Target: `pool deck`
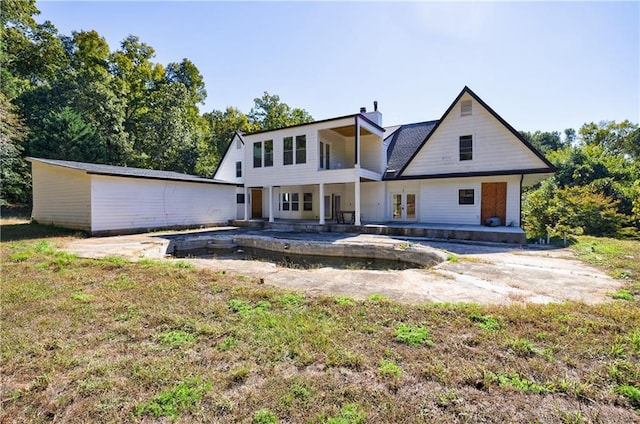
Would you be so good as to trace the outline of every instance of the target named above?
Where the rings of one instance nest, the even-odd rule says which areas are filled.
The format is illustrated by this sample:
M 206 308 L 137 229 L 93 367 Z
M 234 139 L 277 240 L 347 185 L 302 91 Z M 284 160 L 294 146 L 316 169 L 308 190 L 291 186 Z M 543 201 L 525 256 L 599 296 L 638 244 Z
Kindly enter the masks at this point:
M 328 223 L 320 225 L 317 221 L 291 220 L 284 220 L 278 219 L 273 222 L 269 222 L 265 220 L 232 221 L 232 226 L 257 229 L 320 233 L 352 233 L 394 236 L 414 237 L 438 240 L 462 240 L 486 242 L 497 242 L 522 245 L 526 244 L 526 238 L 524 230 L 518 227 L 488 227 L 480 225 L 463 225 L 459 224 L 395 222 L 367 223 L 359 226 L 348 224 Z

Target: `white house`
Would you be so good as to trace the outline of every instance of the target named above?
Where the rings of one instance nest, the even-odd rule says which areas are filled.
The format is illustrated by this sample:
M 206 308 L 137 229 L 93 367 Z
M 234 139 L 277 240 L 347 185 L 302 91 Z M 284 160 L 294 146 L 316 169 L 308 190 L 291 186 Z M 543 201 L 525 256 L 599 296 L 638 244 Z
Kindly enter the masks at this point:
M 375 107 L 373 112 L 366 112 L 273 130 L 244 134 L 237 133 L 228 148 L 215 174 L 216 179 L 237 184 L 237 219 L 283 219 L 316 220 L 322 225 L 328 220 L 351 219 L 355 225 L 384 222 L 462 224 L 478 225 L 493 217 L 498 217 L 501 225 L 520 226 L 522 188 L 532 185 L 553 174 L 555 169 L 551 163 L 470 89 L 465 87 L 439 120 L 382 128 L 382 114 Z
M 82 230 L 94 235 L 130 233 L 163 228 L 190 228 L 201 226 L 225 224 L 236 217 L 235 193 L 236 189 L 234 184 L 173 172 L 34 158 L 28 158 L 32 165 L 33 193 L 33 219 L 41 223 Z

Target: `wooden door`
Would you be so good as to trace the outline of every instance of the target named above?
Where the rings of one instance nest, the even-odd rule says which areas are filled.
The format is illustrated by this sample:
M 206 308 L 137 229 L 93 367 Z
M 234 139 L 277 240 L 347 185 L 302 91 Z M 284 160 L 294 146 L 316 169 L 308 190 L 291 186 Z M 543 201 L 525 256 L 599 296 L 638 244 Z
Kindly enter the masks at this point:
M 262 189 L 251 189 L 251 219 L 262 219 Z
M 499 217 L 501 221 L 501 225 L 506 225 L 506 204 L 507 182 L 498 182 L 496 183 L 482 183 L 481 194 L 481 225 L 487 219 L 495 216 Z

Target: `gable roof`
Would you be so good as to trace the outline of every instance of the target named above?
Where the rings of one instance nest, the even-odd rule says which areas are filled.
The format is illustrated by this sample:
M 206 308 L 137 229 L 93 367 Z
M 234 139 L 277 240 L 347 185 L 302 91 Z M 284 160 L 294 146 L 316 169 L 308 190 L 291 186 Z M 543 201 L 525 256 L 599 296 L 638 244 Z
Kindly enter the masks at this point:
M 271 129 L 261 130 L 245 134 L 246 135 L 252 135 L 264 133 L 286 129 L 299 127 L 334 121 L 341 120 L 349 118 L 358 118 L 363 120 L 377 129 L 384 132 L 385 129 L 373 121 L 362 113 L 353 114 L 342 116 L 321 120 L 298 124 L 282 127 Z
M 28 157 L 27 160 L 31 162 L 36 162 L 72 169 L 84 171 L 88 174 L 112 176 L 149 179 L 190 182 L 201 183 L 235 185 L 222 181 L 169 171 L 163 171 L 147 169 L 117 166 L 69 161 Z
M 230 149 L 232 144 L 236 137 L 240 140 L 243 145 L 245 144 L 244 139 L 241 137 L 245 134 L 238 130 L 236 130 L 234 136 L 227 145 L 227 146 L 224 152 L 220 157 L 218 163 L 214 172 L 213 173 L 214 178 L 220 168 L 222 163 Z
M 400 177 L 407 167 L 422 148 L 428 141 L 462 97 L 463 95 L 468 94 L 489 112 L 495 118 L 510 132 L 532 152 L 545 164 L 545 168 L 530 170 L 523 170 L 527 173 L 533 173 L 556 172 L 556 167 L 552 164 L 516 130 L 500 116 L 478 96 L 469 88 L 466 85 L 445 112 L 440 120 L 434 121 L 436 124 L 426 136 L 422 142 L 413 152 L 408 160 L 406 160 L 403 167 L 395 174 L 395 178 Z
M 385 178 L 392 178 L 397 174 L 399 170 L 404 168 L 409 160 L 422 143 L 427 136 L 435 127 L 438 121 L 431 121 L 402 125 L 384 140 L 388 144 L 387 153 L 387 168 L 385 172 Z

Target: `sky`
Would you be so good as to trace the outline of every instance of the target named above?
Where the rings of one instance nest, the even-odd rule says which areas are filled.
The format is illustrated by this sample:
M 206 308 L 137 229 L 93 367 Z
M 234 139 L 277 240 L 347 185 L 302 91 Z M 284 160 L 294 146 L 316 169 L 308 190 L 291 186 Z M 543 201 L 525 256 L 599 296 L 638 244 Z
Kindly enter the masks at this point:
M 629 120 L 637 124 L 640 120 L 640 2 L 327 2 L 221 2 L 215 1 L 171 2 L 167 1 L 117 2 L 39 0 L 37 22 L 51 21 L 64 36 L 80 30 L 96 30 L 115 52 L 124 38 L 134 34 L 157 51 L 154 61 L 163 65 L 189 58 L 203 75 L 208 95 L 201 113 L 233 106 L 247 113 L 264 91 L 278 95 L 288 106 L 304 108 L 317 120 L 357 113 L 363 105 L 370 111 L 377 100 L 385 126 L 439 119 L 466 85 L 516 129 L 526 131 L 561 131 L 591 122 Z

